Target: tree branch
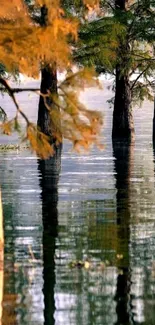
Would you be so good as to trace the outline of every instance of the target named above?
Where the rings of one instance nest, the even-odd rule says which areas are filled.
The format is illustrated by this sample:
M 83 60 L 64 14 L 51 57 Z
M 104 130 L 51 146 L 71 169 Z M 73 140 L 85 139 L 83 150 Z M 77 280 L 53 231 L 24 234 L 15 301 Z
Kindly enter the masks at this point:
M 111 9 L 113 12 L 115 10 L 115 6 L 114 8 L 109 1 L 106 2 L 107 4 Z
M 41 90 L 38 88 L 11 88 L 10 86 L 12 93 L 27 92 L 37 92 Z M 5 89 L 2 87 L 0 87 L 0 91 L 3 91 Z M 0 83 L 2 84 L 1 80 Z M 4 87 L 8 90 L 5 86 Z
M 147 70 L 150 66 L 150 63 L 138 76 L 134 81 L 131 87 L 130 86 L 131 91 L 132 91 L 135 85 L 140 78 Z
M 137 62 L 142 61 L 147 61 L 151 62 L 155 61 L 155 58 L 151 57 L 153 58 L 149 57 L 151 58 L 148 58 L 144 56 L 139 54 L 131 53 L 132 56 L 136 57 L 141 59 L 142 60 L 137 60 Z
M 0 84 L 2 84 L 8 92 L 13 101 L 15 105 L 17 110 L 25 120 L 28 126 L 29 124 L 30 126 L 30 122 L 29 120 L 25 114 L 20 108 L 18 103 L 14 95 L 14 93 L 12 89 L 9 85 L 7 81 L 5 79 L 1 78 L 0 79 Z

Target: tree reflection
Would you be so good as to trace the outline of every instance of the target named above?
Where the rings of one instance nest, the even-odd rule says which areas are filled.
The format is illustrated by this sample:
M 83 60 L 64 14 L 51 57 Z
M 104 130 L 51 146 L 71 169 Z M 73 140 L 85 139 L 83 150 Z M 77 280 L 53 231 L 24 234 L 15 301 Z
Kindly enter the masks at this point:
M 133 152 L 134 148 L 133 143 L 129 142 L 124 142 L 113 142 L 113 152 L 115 159 L 116 185 L 117 192 L 116 196 L 117 202 L 117 260 L 117 266 L 119 270 L 119 274 L 117 279 L 116 300 L 117 305 L 116 309 L 117 315 L 117 320 L 116 324 L 130 324 L 130 320 L 131 316 L 130 313 L 130 309 L 129 292 L 130 288 L 129 253 L 130 229 L 130 178 L 133 162 Z
M 55 149 L 55 155 L 47 160 L 38 160 L 38 166 L 40 173 L 40 184 L 42 192 L 41 194 L 42 202 L 43 233 L 43 275 L 44 283 L 43 287 L 44 303 L 44 325 L 51 325 L 55 323 L 54 317 L 55 307 L 54 295 L 55 279 L 55 251 L 56 241 L 58 230 L 58 213 L 57 209 L 58 195 L 58 184 L 61 165 L 61 145 Z
M 5 247 L 4 262 L 3 267 L 0 271 L 0 281 L 1 299 L 1 303 L 2 313 L 0 325 L 17 325 L 17 298 L 16 287 L 15 282 L 16 282 L 14 269 L 15 271 L 15 258 L 14 254 L 15 250 L 15 240 L 13 231 L 13 227 L 11 227 L 11 231 L 6 230 L 8 224 L 13 224 L 12 217 L 13 213 L 13 208 L 11 203 L 4 207 L 3 215 L 5 216 L 4 222 L 5 226 L 4 225 L 5 233 Z M 10 251 L 10 257 L 9 255 L 8 257 L 9 253 Z

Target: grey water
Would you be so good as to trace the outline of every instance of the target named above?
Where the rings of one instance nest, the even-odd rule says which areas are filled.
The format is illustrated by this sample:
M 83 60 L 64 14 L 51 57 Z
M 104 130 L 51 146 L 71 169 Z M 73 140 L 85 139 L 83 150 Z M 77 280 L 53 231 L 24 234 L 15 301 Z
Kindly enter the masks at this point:
M 2 192 L 5 238 L 5 259 L 2 324 L 36 325 L 114 325 L 145 324 L 150 325 L 155 323 L 155 162 L 152 141 L 152 126 L 153 104 L 146 101 L 141 109 L 135 108 L 134 113 L 136 136 L 136 141 L 129 146 L 124 144 L 112 146 L 111 135 L 112 110 L 108 108 L 106 101 L 111 95 L 110 91 L 106 88 L 102 90 L 88 90 L 81 96 L 82 100 L 92 108 L 102 109 L 104 114 L 104 124 L 102 141 L 105 145 L 103 152 L 93 148 L 91 152 L 78 154 L 71 150 L 71 145 L 65 141 L 63 145 L 61 160 L 58 152 L 57 158 L 44 162 L 39 161 L 36 156 L 27 150 L 21 150 L 0 152 L 0 180 Z M 36 118 L 37 97 L 23 94 L 18 97 L 27 113 L 34 119 Z M 10 109 L 11 101 L 6 97 L 0 99 L 12 117 L 14 111 Z M 15 134 L 10 139 L 5 136 L 0 138 L 1 143 L 8 142 L 14 143 L 18 140 Z

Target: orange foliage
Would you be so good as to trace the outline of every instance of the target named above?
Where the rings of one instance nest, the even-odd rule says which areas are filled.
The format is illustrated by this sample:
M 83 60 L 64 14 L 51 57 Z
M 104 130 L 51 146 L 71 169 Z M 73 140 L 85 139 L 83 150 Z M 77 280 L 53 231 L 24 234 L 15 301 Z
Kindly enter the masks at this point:
M 46 5 L 47 11 L 46 24 L 42 25 L 36 22 L 32 19 L 26 6 L 22 0 L 0 0 L 0 6 L 2 9 L 0 13 L 0 27 L 1 31 L 0 44 L 0 62 L 6 66 L 7 70 L 11 72 L 16 69 L 22 73 L 35 78 L 39 77 L 40 68 L 46 66 L 51 66 L 55 63 L 59 71 L 72 68 L 71 52 L 72 48 L 68 42 L 71 38 L 76 42 L 78 25 L 77 20 L 65 17 L 58 0 L 35 0 L 33 9 L 40 13 L 40 6 Z M 82 69 L 76 73 L 68 73 L 65 80 L 58 86 L 58 95 L 51 93 L 49 89 L 46 94 L 42 94 L 51 119 L 51 135 L 55 138 L 57 143 L 61 142 L 63 137 L 71 141 L 75 148 L 83 147 L 84 149 L 88 149 L 94 144 L 99 146 L 98 139 L 98 134 L 100 133 L 102 122 L 102 117 L 100 113 L 86 109 L 79 101 L 79 91 L 84 90 L 85 87 L 92 86 L 98 86 L 97 80 L 89 69 Z M 38 156 L 44 159 L 54 153 L 54 150 L 49 142 L 49 138 L 38 130 L 36 126 L 30 122 L 25 114 L 20 108 L 15 96 L 15 91 L 11 88 L 6 80 L 0 77 L 0 84 L 7 90 L 13 101 L 16 107 L 17 111 L 15 118 L 10 121 L 4 121 L 1 125 L 2 132 L 9 135 L 14 130 L 19 131 L 18 118 L 19 113 L 25 120 L 27 125 L 25 138 L 29 141 L 32 149 L 36 152 Z M 91 6 L 93 0 L 87 2 L 87 7 Z M 48 103 L 50 98 L 52 104 Z
M 34 9 L 42 3 L 46 4 L 48 7 L 48 15 L 47 26 L 41 26 L 33 21 L 30 16 L 27 9 L 22 0 L 0 0 L 0 6 L 2 9 L 0 13 L 0 27 L 1 31 L 0 46 L 0 59 L 10 72 L 17 67 L 20 72 L 33 77 L 38 77 L 40 68 L 40 64 L 45 62 L 48 63 L 57 62 L 59 69 L 65 68 L 69 64 L 71 51 L 70 47 L 68 44 L 67 39 L 69 35 L 75 40 L 77 37 L 77 21 L 64 18 L 62 9 L 61 11 L 57 0 L 53 1 L 36 1 Z
M 54 150 L 49 141 L 49 140 L 48 136 L 47 136 L 38 130 L 34 124 L 30 124 L 27 128 L 27 133 L 26 140 L 28 140 L 31 146 L 31 147 L 41 159 L 45 159 L 51 156 L 53 156 L 54 152 Z

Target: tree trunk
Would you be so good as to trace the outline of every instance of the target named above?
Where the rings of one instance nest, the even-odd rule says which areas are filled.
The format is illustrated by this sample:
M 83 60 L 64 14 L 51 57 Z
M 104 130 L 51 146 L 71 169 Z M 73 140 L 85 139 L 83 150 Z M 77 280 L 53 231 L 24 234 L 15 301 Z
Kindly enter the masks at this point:
M 40 90 L 42 94 L 46 94 L 50 90 L 51 94 L 57 94 L 57 69 L 56 62 L 54 65 L 54 63 L 51 65 L 48 64 L 42 68 L 41 73 L 41 83 Z M 41 132 L 42 132 L 51 137 L 51 141 L 53 142 L 52 131 L 52 124 L 50 114 L 50 112 L 46 106 L 44 100 L 43 96 L 40 96 L 39 105 L 38 115 L 38 119 L 37 124 Z M 40 22 L 41 26 L 46 26 L 48 23 L 48 8 L 44 4 L 41 8 L 41 20 Z M 52 110 L 52 99 L 48 99 L 46 98 L 47 103 L 51 108 Z
M 123 74 L 119 66 L 116 69 L 116 81 L 115 98 L 114 105 L 113 118 L 113 122 L 112 137 L 115 138 L 125 139 L 129 139 L 134 137 L 134 126 L 132 113 L 131 104 L 131 92 L 129 79 L 128 75 Z
M 57 92 L 57 76 L 56 65 L 53 65 L 51 68 L 49 65 L 42 69 L 41 74 L 41 88 L 40 86 L 41 93 L 46 94 L 49 89 L 51 92 L 56 94 Z M 43 96 L 40 96 L 39 106 L 38 115 L 38 120 L 37 124 L 40 130 L 41 131 L 52 138 L 52 125 L 51 121 L 50 112 L 45 105 Z M 50 106 L 51 108 L 52 104 L 52 100 L 48 98 L 47 102 Z
M 128 34 L 120 36 L 119 45 L 117 51 L 118 63 L 116 67 L 116 82 L 114 106 L 113 117 L 113 124 L 112 135 L 113 139 L 126 139 L 128 140 L 134 137 L 134 127 L 132 114 L 131 103 L 131 93 L 129 77 L 128 65 L 129 55 L 130 49 L 128 39 Z M 121 22 L 126 25 L 126 15 L 124 15 L 126 8 L 127 0 L 115 0 L 115 5 L 116 11 L 118 10 L 119 15 L 121 18 Z

